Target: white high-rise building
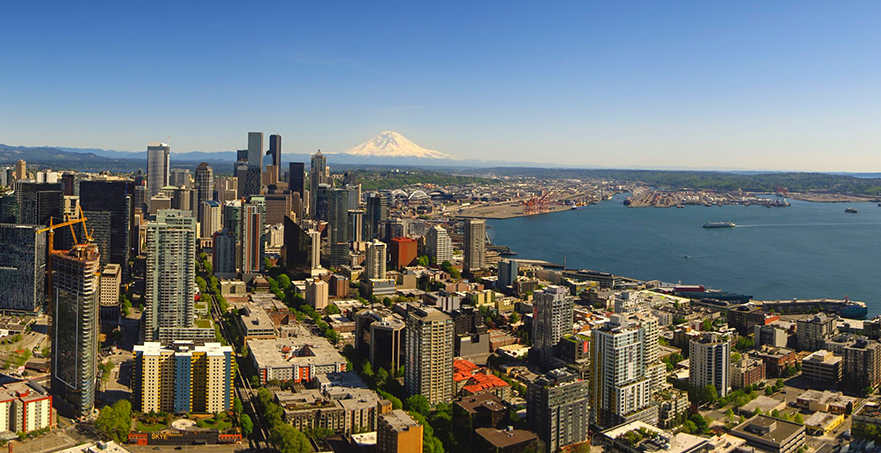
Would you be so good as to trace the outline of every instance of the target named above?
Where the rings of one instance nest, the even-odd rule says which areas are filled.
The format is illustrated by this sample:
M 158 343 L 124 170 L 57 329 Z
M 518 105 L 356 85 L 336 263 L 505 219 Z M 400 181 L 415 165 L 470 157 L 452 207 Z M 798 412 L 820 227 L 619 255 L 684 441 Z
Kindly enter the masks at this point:
M 211 238 L 214 234 L 222 229 L 223 225 L 221 220 L 222 208 L 219 202 L 215 200 L 206 200 L 201 202 L 199 209 L 199 213 L 201 221 L 200 226 L 200 238 Z
M 534 306 L 532 327 L 533 351 L 538 354 L 538 362 L 544 372 L 552 369 L 554 360 L 553 355 L 554 348 L 563 336 L 572 334 L 573 322 L 573 301 L 567 288 L 559 286 L 550 286 L 534 293 L 533 308 Z
M 592 374 L 591 403 L 593 422 L 603 427 L 615 426 L 628 421 L 638 420 L 654 425 L 658 423 L 658 408 L 652 402 L 652 396 L 660 387 L 659 379 L 663 379 L 663 365 L 658 359 L 658 330 L 657 319 L 646 313 L 627 314 L 613 314 L 609 322 L 592 331 L 593 345 L 591 352 Z
M 322 311 L 328 305 L 329 291 L 329 285 L 321 279 L 316 278 L 314 281 L 307 283 L 306 294 L 306 301 L 311 307 L 317 311 Z
M 147 153 L 147 200 L 157 195 L 161 189 L 169 184 L 169 180 L 170 162 L 169 158 L 170 154 L 170 148 L 168 144 L 152 142 L 148 144 Z
M 386 276 L 387 244 L 377 240 L 371 241 L 373 242 L 368 243 L 366 257 L 366 277 L 369 279 L 384 279 Z
M 716 389 L 719 397 L 727 396 L 730 388 L 730 366 L 731 344 L 727 337 L 717 332 L 705 332 L 699 339 L 690 341 L 689 346 L 689 384 L 693 387 L 702 388 L 708 385 L 713 385 Z
M 145 249 L 147 253 L 145 285 L 145 300 L 146 304 L 144 341 L 164 341 L 162 329 L 168 329 L 191 328 L 194 324 L 194 316 L 196 240 L 196 220 L 190 211 L 162 210 L 157 213 L 157 220 L 148 224 Z
M 445 228 L 435 224 L 426 232 L 426 251 L 428 256 L 433 258 L 437 264 L 452 260 L 452 241 Z
M 464 271 L 469 272 L 481 269 L 486 266 L 485 259 L 486 229 L 485 219 L 466 219 L 464 225 Z

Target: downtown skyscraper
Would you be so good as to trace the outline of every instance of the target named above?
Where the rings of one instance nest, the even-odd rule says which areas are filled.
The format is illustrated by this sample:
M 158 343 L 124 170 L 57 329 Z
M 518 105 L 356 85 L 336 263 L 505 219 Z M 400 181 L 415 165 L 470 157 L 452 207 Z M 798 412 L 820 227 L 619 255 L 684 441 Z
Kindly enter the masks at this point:
M 134 182 L 129 180 L 113 180 L 109 181 L 80 181 L 80 204 L 88 221 L 88 227 L 94 230 L 93 239 L 101 251 L 101 261 L 102 267 L 111 262 L 120 265 L 124 276 L 129 276 L 129 259 L 131 252 L 133 239 L 133 208 Z
M 262 185 L 263 157 L 263 132 L 248 132 L 247 163 L 247 172 L 245 178 L 245 185 L 241 195 L 245 197 L 261 194 Z
M 161 189 L 169 184 L 170 162 L 170 149 L 169 144 L 152 142 L 148 145 L 147 152 L 147 195 L 146 199 L 148 200 L 157 195 Z
M 201 207 L 203 202 L 209 201 L 214 199 L 214 171 L 208 163 L 203 162 L 196 167 L 195 174 L 195 190 L 194 211 L 197 211 L 197 221 L 203 221 Z
M 534 293 L 532 332 L 533 346 L 532 351 L 538 355 L 538 362 L 543 372 L 550 371 L 554 366 L 554 349 L 564 335 L 572 335 L 573 323 L 573 300 L 570 296 L 567 288 L 559 286 L 550 286 Z
M 485 259 L 486 229 L 485 219 L 466 219 L 464 223 L 464 271 L 470 272 L 484 268 L 486 266 Z
M 55 251 L 51 257 L 54 272 L 52 294 L 53 314 L 52 333 L 52 368 L 51 389 L 58 407 L 70 417 L 90 416 L 95 406 L 99 318 L 99 279 L 100 259 L 98 247 L 94 244 L 74 246 L 70 251 Z

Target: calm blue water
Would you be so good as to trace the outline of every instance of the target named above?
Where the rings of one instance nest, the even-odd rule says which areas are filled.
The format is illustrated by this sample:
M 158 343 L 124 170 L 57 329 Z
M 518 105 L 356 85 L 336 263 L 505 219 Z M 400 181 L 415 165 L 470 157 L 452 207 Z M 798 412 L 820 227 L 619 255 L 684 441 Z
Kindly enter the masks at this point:
M 881 210 L 875 203 L 814 203 L 795 201 L 787 208 L 728 206 L 719 207 L 687 206 L 683 209 L 629 208 L 622 205 L 624 194 L 581 210 L 492 221 L 494 243 L 509 246 L 522 259 L 539 259 L 562 263 L 565 254 L 568 268 L 585 268 L 634 278 L 688 284 L 702 284 L 715 289 L 748 294 L 759 300 L 801 298 L 849 298 L 866 302 L 870 316 L 881 314 L 881 299 L 877 285 L 881 276 Z M 738 228 L 705 229 L 701 226 L 708 221 L 733 221 Z M 845 207 L 856 207 L 859 214 L 844 213 Z

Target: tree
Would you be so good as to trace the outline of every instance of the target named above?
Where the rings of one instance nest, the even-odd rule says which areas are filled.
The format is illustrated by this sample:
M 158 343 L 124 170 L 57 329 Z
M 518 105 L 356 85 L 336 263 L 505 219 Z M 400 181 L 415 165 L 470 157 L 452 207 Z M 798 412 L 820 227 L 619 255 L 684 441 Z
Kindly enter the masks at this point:
M 380 368 L 375 374 L 376 386 L 379 387 L 383 387 L 387 381 L 389 377 L 388 371 L 384 368 Z
M 131 405 L 129 401 L 125 400 L 119 400 L 111 406 L 104 406 L 95 422 L 95 426 L 98 432 L 102 437 L 111 439 L 117 442 L 125 442 L 131 427 Z
M 379 389 L 377 393 L 380 397 L 389 401 L 392 403 L 392 408 L 395 410 L 404 408 L 400 399 L 389 393 L 383 390 Z
M 520 321 L 520 317 L 517 312 L 513 312 L 509 317 L 508 320 L 511 324 L 515 324 L 519 322 Z
M 306 436 L 300 431 L 285 423 L 281 422 L 273 425 L 271 431 L 270 435 L 272 442 L 281 453 L 311 453 L 312 449 Z
M 338 306 L 332 303 L 330 303 L 326 308 L 326 313 L 329 315 L 339 314 L 342 312 L 341 311 Z
M 253 423 L 250 418 L 247 414 L 242 414 L 240 418 L 240 424 L 242 432 L 245 437 L 249 436 L 253 431 Z
M 425 255 L 421 255 L 423 256 L 419 256 L 417 261 L 418 265 L 424 267 L 428 267 L 430 263 L 429 257 Z
M 736 352 L 732 352 L 731 356 L 731 360 L 733 363 L 740 362 L 742 359 L 742 355 L 738 352 L 734 351 Z
M 804 425 L 804 420 L 802 414 L 800 413 L 796 413 L 794 419 L 792 420 L 796 423 Z
M 407 410 L 414 411 L 424 416 L 428 416 L 431 411 L 431 407 L 429 402 L 424 396 L 420 395 L 413 395 L 405 399 L 404 406 Z
M 243 406 L 242 401 L 238 398 L 234 398 L 233 403 L 233 410 L 234 412 L 237 416 L 243 413 Z
M 705 331 L 712 331 L 713 327 L 712 321 L 709 319 L 704 319 L 702 322 L 702 330 Z

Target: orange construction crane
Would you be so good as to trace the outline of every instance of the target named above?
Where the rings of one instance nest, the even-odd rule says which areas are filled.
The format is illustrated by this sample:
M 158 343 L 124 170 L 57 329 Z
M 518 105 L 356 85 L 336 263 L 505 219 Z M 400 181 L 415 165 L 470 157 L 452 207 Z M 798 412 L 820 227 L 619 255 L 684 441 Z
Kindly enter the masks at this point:
M 78 243 L 74 228 L 75 224 L 82 224 L 85 238 L 88 244 L 93 241 L 92 233 L 86 228 L 86 218 L 80 206 L 78 206 L 79 217 L 75 219 L 71 219 L 69 215 L 65 215 L 66 222 L 55 224 L 54 218 L 50 218 L 50 225 L 43 229 L 36 231 L 39 234 L 46 232 L 48 241 L 48 249 L 49 259 L 47 265 L 48 287 L 48 291 L 51 291 L 52 285 L 52 256 L 55 251 L 54 244 L 54 236 L 55 230 L 66 227 L 70 228 L 74 243 Z

